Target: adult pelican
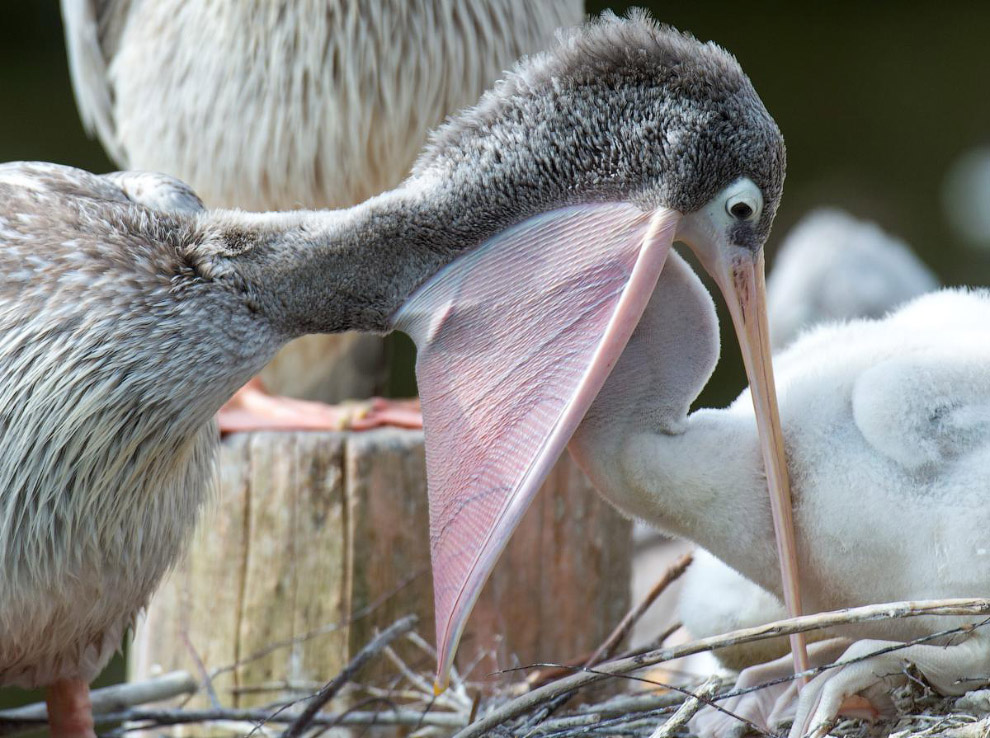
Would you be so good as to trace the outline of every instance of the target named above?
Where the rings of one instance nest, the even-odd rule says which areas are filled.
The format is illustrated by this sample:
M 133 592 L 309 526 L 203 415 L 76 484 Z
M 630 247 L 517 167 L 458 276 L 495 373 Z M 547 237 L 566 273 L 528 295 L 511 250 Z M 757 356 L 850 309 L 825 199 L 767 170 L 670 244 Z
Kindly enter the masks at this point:
M 346 210 L 259 214 L 205 210 L 187 187 L 163 175 L 124 173 L 103 177 L 43 163 L 0 167 L 0 544 L 0 682 L 50 686 L 51 719 L 57 736 L 92 735 L 85 685 L 99 671 L 181 547 L 212 480 L 218 440 L 212 414 L 288 340 L 306 333 L 407 330 L 419 344 L 418 374 L 425 422 L 440 683 L 446 679 L 459 633 L 489 571 L 536 490 L 605 380 L 649 300 L 673 240 L 688 242 L 716 277 L 733 311 L 752 379 L 773 484 L 786 479 L 774 414 L 762 276 L 762 250 L 783 189 L 784 149 L 780 132 L 731 54 L 634 14 L 626 21 L 611 15 L 563 37 L 554 49 L 522 62 L 473 108 L 443 125 L 402 186 Z M 787 492 L 777 485 L 777 505 L 787 507 Z

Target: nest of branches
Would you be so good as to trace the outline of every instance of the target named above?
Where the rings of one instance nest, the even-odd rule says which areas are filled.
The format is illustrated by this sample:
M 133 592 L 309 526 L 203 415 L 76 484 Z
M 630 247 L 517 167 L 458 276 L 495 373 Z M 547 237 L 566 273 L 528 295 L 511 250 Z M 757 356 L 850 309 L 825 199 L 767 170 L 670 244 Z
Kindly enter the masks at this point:
M 175 671 L 147 681 L 124 684 L 92 692 L 98 734 L 112 737 L 149 729 L 153 735 L 278 735 L 288 738 L 319 735 L 331 730 L 349 728 L 352 735 L 473 738 L 492 737 L 575 738 L 579 736 L 665 738 L 688 735 L 687 721 L 706 705 L 717 708 L 726 699 L 741 694 L 730 679 L 712 677 L 699 683 L 671 684 L 656 680 L 649 669 L 684 656 L 771 638 L 854 623 L 928 615 L 985 617 L 976 624 L 950 629 L 893 648 L 901 648 L 990 625 L 990 599 L 964 599 L 892 603 L 794 618 L 671 647 L 662 645 L 669 632 L 648 648 L 615 656 L 616 651 L 635 622 L 666 587 L 684 571 L 690 560 L 687 556 L 675 564 L 594 653 L 568 664 L 536 664 L 500 673 L 504 685 L 492 691 L 490 676 L 453 673 L 450 688 L 435 696 L 430 674 L 413 668 L 399 654 L 399 644 L 422 654 L 427 662 L 436 658 L 432 648 L 416 631 L 416 617 L 406 616 L 375 635 L 334 678 L 322 685 L 279 685 L 280 700 L 252 709 L 228 708 L 213 687 L 213 678 L 231 666 L 210 672 L 200 662 L 198 675 Z M 909 664 L 905 666 L 906 685 L 892 696 L 898 716 L 878 721 L 842 720 L 829 733 L 844 738 L 990 738 L 990 690 L 973 691 L 958 699 L 935 694 Z M 0 712 L 0 736 L 38 729 L 47 721 L 44 704 Z M 361 675 L 370 664 L 384 661 L 390 668 L 372 670 L 390 677 L 369 684 Z M 739 735 L 750 731 L 770 737 L 768 732 L 740 718 Z M 204 694 L 210 707 L 190 709 L 189 699 Z M 834 663 L 811 669 L 810 676 L 837 667 Z M 299 644 L 272 644 L 272 650 Z M 152 707 L 167 701 L 172 707 Z

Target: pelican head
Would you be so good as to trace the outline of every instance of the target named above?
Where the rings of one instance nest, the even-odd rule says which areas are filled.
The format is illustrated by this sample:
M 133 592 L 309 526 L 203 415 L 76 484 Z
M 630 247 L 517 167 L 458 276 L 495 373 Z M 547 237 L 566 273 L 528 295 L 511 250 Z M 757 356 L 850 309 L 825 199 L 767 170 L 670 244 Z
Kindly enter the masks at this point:
M 553 207 L 594 202 L 632 202 L 646 209 L 664 207 L 689 216 L 715 203 L 726 242 L 757 252 L 767 239 L 782 192 L 786 151 L 781 133 L 734 57 L 713 42 L 703 43 L 672 28 L 656 24 L 641 12 L 633 12 L 627 20 L 606 12 L 598 21 L 562 33 L 556 48 L 522 61 L 475 105 L 440 128 L 414 166 L 413 177 L 442 177 L 450 188 L 469 193 L 483 184 L 489 207 L 521 217 Z

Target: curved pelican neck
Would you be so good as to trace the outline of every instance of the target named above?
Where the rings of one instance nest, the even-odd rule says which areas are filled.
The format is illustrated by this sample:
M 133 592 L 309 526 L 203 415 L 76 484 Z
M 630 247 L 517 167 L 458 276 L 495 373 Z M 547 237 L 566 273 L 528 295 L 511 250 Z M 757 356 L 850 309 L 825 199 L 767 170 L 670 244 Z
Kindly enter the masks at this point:
M 388 318 L 415 288 L 463 250 L 485 239 L 484 229 L 457 216 L 458 205 L 442 188 L 413 181 L 349 209 L 330 211 L 303 211 L 280 213 L 249 213 L 238 211 L 212 211 L 201 216 L 207 241 L 200 247 L 214 271 L 236 277 L 239 287 L 286 336 L 354 330 L 383 333 L 389 331 Z
M 769 502 L 766 495 L 755 422 L 742 414 L 730 419 L 723 410 L 698 410 L 683 420 L 677 433 L 631 424 L 624 432 L 592 433 L 583 425 L 570 444 L 571 451 L 600 493 L 622 511 L 668 533 L 697 543 L 778 597 L 782 595 Z
M 623 489 L 618 490 L 628 502 L 636 501 L 642 518 L 674 535 L 692 540 L 777 596 L 782 596 L 770 507 L 766 494 L 755 421 L 744 412 L 735 414 L 725 410 L 700 410 L 691 414 L 681 432 L 676 434 L 642 432 L 627 437 L 621 455 Z
M 442 169 L 417 174 L 397 188 L 348 209 L 278 213 L 248 213 L 240 211 L 210 211 L 200 217 L 206 239 L 199 249 L 212 271 L 236 275 L 239 285 L 288 339 L 304 334 L 348 331 L 389 332 L 391 316 L 417 288 L 449 262 L 506 229 L 537 214 L 586 201 L 626 201 L 621 193 L 595 193 L 561 189 L 555 180 L 534 191 L 518 185 L 517 176 L 508 166 L 495 166 L 447 177 Z

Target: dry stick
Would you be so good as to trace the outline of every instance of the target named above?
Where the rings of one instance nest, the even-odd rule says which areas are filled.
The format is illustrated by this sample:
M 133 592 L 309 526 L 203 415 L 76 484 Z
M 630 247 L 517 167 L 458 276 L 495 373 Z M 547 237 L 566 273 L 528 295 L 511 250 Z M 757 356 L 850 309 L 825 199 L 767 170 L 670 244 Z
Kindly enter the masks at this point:
M 853 658 L 840 657 L 837 661 L 810 668 L 804 672 L 789 675 L 770 680 L 751 687 L 735 689 L 717 696 L 719 701 L 757 691 L 801 678 L 809 680 L 826 671 L 869 660 L 877 656 L 899 651 L 912 646 L 925 644 L 948 637 L 972 634 L 975 630 L 990 625 L 990 617 L 978 622 L 927 634 L 911 640 L 895 643 Z M 985 683 L 988 677 L 984 677 L 980 680 Z
M 717 702 L 727 695 L 719 695 L 709 698 L 686 688 L 645 677 L 640 677 L 629 674 L 614 674 L 596 669 L 584 669 L 581 673 L 597 675 L 607 678 L 615 677 L 620 679 L 649 685 L 654 688 L 658 687 L 681 695 L 677 705 L 682 704 L 685 699 L 695 698 L 712 708 L 736 720 L 746 726 L 749 731 L 767 738 L 779 738 L 755 723 L 718 705 Z M 615 725 L 627 722 L 624 718 L 611 718 L 599 722 L 595 729 L 602 729 L 607 722 Z M 660 713 L 669 712 L 669 709 L 663 709 L 649 712 L 640 717 L 640 720 L 652 713 Z
M 196 680 L 186 671 L 169 672 L 157 678 L 137 682 L 121 684 L 95 690 L 91 694 L 92 711 L 96 714 L 118 712 L 133 706 L 170 699 L 182 695 L 194 693 L 198 686 Z M 47 721 L 47 708 L 45 703 L 34 703 L 26 706 L 0 712 L 0 735 L 8 735 L 26 730 L 33 730 Z
M 181 639 L 192 659 L 198 673 L 202 681 L 203 686 L 206 691 L 211 707 L 216 708 L 221 707 L 221 703 L 214 687 L 212 679 L 203 661 L 188 635 L 188 631 L 184 623 L 180 633 Z
M 592 672 L 584 671 L 573 674 L 512 700 L 456 734 L 453 738 L 478 738 L 504 722 L 514 718 L 562 694 L 615 675 L 620 675 L 662 662 L 723 647 L 763 640 L 770 638 L 854 623 L 929 615 L 975 616 L 990 613 L 990 599 L 978 598 L 953 599 L 900 602 L 854 608 L 787 619 L 756 627 L 743 629 L 670 648 L 664 648 L 631 657 L 605 663 Z
M 761 690 L 774 685 L 790 681 L 801 676 L 812 677 L 828 670 L 867 660 L 879 655 L 896 651 L 918 644 L 927 643 L 949 636 L 970 633 L 981 627 L 990 624 L 990 617 L 978 623 L 966 625 L 929 634 L 910 641 L 900 642 L 852 659 L 841 659 L 836 662 L 819 666 L 797 675 L 790 675 L 742 689 L 734 689 L 709 698 L 696 694 L 698 700 L 717 710 L 746 724 L 751 731 L 769 736 L 770 734 L 740 716 L 726 710 L 717 704 L 726 699 Z M 633 712 L 642 713 L 633 722 L 643 723 L 654 715 L 658 715 L 665 710 L 648 707 L 644 709 L 626 709 L 622 717 L 602 720 L 595 728 L 599 731 L 608 730 L 622 724 L 627 728 L 631 725 L 628 713 Z M 645 678 L 625 675 L 616 675 L 620 678 L 646 682 L 655 686 L 670 689 L 691 698 L 692 693 L 684 689 Z M 596 711 L 603 712 L 603 707 L 595 706 Z M 557 738 L 562 738 L 566 733 L 559 733 Z
M 587 669 L 595 666 L 603 660 L 612 657 L 616 648 L 648 609 L 665 590 L 684 573 L 693 560 L 693 554 L 689 552 L 682 556 L 670 566 L 642 600 L 627 612 L 619 624 L 588 658 L 583 660 L 583 667 Z M 533 687 L 550 681 L 574 672 L 573 666 L 582 662 L 577 661 L 562 667 L 543 669 L 532 673 L 526 680 Z M 543 705 L 541 711 L 527 722 L 527 727 L 533 728 L 559 709 L 571 698 L 571 694 L 563 694 Z M 661 642 L 670 636 L 668 631 Z
M 126 722 L 136 722 L 142 724 L 134 726 L 130 730 L 142 730 L 173 725 L 219 722 L 272 723 L 289 723 L 297 719 L 296 713 L 284 713 L 273 718 L 267 709 L 242 709 L 223 708 L 196 710 L 170 710 L 134 709 L 119 713 L 96 716 L 97 725 Z M 310 726 L 398 726 L 411 727 L 418 724 L 444 728 L 459 728 L 465 725 L 465 716 L 453 713 L 434 713 L 424 714 L 417 710 L 389 709 L 382 711 L 354 711 L 343 713 L 317 713 L 310 722 Z
M 693 560 L 693 555 L 689 552 L 682 556 L 670 566 L 642 600 L 629 610 L 617 626 L 590 656 L 575 658 L 557 666 L 533 671 L 525 678 L 527 683 L 532 689 L 548 682 L 574 672 L 574 667 L 579 666 L 589 668 L 613 656 L 618 646 L 647 610 L 666 589 L 671 584 L 681 576 Z M 658 645 L 663 643 L 682 624 L 678 623 L 663 632 L 657 640 Z
M 594 715 L 594 728 L 599 729 L 615 716 L 627 717 L 631 713 L 638 713 L 669 709 L 678 706 L 678 701 L 683 701 L 683 696 L 671 693 L 658 694 L 647 693 L 634 696 L 620 696 L 595 705 L 581 705 L 574 715 L 580 716 Z M 570 720 L 573 715 L 548 720 L 535 728 L 533 732 L 538 731 L 545 735 L 566 735 L 573 731 Z
M 679 730 L 701 709 L 703 705 L 709 702 L 721 685 L 721 680 L 716 677 L 710 677 L 696 690 L 695 694 L 687 699 L 668 720 L 658 727 L 649 738 L 670 738 Z
M 341 672 L 323 687 L 311 700 L 308 706 L 282 734 L 282 738 L 297 738 L 311 723 L 322 707 L 333 698 L 348 681 L 375 656 L 394 640 L 412 630 L 418 619 L 415 615 L 409 615 L 397 621 L 367 644 L 354 656 Z
M 632 657 L 655 650 L 661 647 L 675 632 L 681 628 L 683 624 L 680 622 L 675 622 L 671 624 L 654 639 L 650 642 L 639 647 L 620 654 L 620 658 Z
M 689 552 L 682 556 L 670 566 L 642 600 L 632 609 L 625 616 L 609 637 L 605 640 L 585 662 L 584 667 L 594 667 L 603 660 L 611 657 L 620 644 L 643 615 L 661 594 L 684 573 L 693 560 L 693 554 Z

